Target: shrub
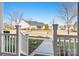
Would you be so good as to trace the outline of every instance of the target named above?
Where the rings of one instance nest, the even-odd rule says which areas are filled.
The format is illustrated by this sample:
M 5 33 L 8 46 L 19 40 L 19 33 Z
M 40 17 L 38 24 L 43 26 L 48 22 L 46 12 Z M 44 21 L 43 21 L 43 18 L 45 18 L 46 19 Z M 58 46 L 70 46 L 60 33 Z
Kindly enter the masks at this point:
M 5 33 L 10 33 L 10 31 L 2 31 Z

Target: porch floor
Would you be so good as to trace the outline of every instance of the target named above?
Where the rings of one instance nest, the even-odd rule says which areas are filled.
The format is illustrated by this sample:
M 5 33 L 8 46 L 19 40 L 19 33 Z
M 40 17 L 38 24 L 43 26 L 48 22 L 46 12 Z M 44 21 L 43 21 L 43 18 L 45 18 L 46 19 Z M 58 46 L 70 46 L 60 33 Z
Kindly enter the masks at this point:
M 44 56 L 48 56 L 46 55 L 51 56 L 53 55 L 53 46 L 52 39 L 44 39 L 44 40 L 36 50 L 35 50 L 31 53 L 32 57 L 33 55 L 37 56 L 36 55 L 38 56 L 39 55 L 42 56 L 40 55 Z

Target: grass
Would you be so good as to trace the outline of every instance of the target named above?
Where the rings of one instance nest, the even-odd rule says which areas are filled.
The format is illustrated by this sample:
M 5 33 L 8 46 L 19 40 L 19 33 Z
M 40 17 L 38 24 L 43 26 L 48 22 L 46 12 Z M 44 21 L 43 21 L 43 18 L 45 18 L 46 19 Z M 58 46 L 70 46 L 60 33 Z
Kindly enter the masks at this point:
M 33 52 L 42 42 L 44 40 L 33 39 L 29 39 L 29 54 Z

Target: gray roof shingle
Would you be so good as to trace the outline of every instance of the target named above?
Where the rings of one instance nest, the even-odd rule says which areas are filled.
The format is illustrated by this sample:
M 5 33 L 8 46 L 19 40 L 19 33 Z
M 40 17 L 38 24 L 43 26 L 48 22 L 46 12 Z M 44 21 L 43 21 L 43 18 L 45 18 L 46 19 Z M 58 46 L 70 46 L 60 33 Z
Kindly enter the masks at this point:
M 44 24 L 45 23 L 35 21 L 31 21 L 23 20 L 33 26 L 43 26 Z

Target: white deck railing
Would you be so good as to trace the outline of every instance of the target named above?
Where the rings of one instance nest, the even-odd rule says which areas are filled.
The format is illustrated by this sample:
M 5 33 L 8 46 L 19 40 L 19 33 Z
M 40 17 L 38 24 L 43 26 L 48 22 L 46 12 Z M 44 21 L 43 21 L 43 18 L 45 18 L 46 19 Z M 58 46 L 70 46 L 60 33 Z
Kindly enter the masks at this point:
M 0 51 L 0 55 L 28 55 L 28 34 L 25 34 L 25 36 L 22 32 L 21 34 L 20 27 L 19 25 L 16 25 L 16 34 L 5 33 L 1 34 L 0 35 L 0 39 L 1 43 L 0 44 L 1 50 Z
M 77 36 L 69 35 L 57 35 L 57 48 L 58 50 L 57 55 L 62 56 L 75 56 L 76 55 L 77 45 L 77 41 L 78 43 L 77 38 Z
M 23 54 L 28 55 L 28 50 L 29 52 L 28 47 L 28 34 L 25 34 L 21 33 L 21 53 L 25 53 Z
M 2 53 L 14 54 L 18 54 L 16 49 L 18 48 L 17 45 L 18 41 L 17 43 L 17 35 L 15 34 L 11 34 L 7 33 L 9 34 L 6 33 L 4 34 L 0 34 L 2 37 Z M 19 51 L 20 49 L 19 53 L 21 54 L 28 55 L 28 34 L 24 35 L 22 32 L 21 35 L 20 40 L 22 41 L 19 41 L 20 45 L 20 48 Z
M 16 34 L 8 34 L 4 33 L 6 34 L 0 34 L 2 37 L 2 53 L 9 53 L 16 54 L 16 47 L 17 49 L 16 45 L 17 41 L 16 43 Z
M 53 44 L 54 52 L 54 56 L 73 56 L 77 55 L 77 51 L 76 53 L 77 49 L 77 44 L 78 46 L 77 42 L 78 44 L 78 39 L 77 35 L 68 35 L 70 34 L 66 35 L 62 34 L 64 35 L 58 35 L 57 33 L 57 29 L 58 25 L 57 24 L 53 24 Z

